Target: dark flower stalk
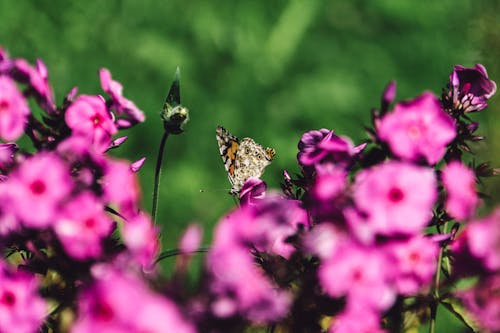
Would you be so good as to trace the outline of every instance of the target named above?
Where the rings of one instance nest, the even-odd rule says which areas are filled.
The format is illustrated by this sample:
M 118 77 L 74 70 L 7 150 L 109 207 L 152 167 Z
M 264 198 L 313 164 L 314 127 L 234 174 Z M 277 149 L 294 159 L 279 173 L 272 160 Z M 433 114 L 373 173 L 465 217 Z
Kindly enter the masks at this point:
M 152 220 L 156 225 L 156 220 L 159 192 L 159 188 L 161 176 L 161 168 L 163 157 L 165 144 L 169 134 L 181 134 L 183 131 L 183 126 L 188 122 L 189 118 L 188 109 L 184 107 L 180 104 L 180 71 L 177 67 L 176 73 L 160 115 L 165 129 L 161 140 L 156 163 L 155 174 L 152 210 Z

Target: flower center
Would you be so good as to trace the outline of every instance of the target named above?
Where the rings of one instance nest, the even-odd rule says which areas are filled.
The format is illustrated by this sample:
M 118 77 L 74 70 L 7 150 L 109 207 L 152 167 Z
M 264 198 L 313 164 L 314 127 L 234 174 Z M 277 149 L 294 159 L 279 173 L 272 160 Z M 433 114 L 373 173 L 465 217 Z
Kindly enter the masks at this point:
M 91 120 L 91 121 L 94 125 L 94 127 L 99 127 L 102 122 L 103 122 L 103 118 L 98 114 L 96 114 L 92 116 L 90 120 Z
M 42 194 L 46 191 L 46 186 L 44 182 L 38 179 L 34 181 L 33 181 L 30 186 L 30 190 L 31 190 L 33 194 L 37 195 L 41 195 Z
M 114 313 L 113 310 L 110 305 L 105 302 L 96 302 L 94 309 L 94 311 L 95 317 L 103 321 L 110 321 L 113 317 Z
M 10 105 L 8 101 L 4 100 L 0 100 L 0 113 L 2 113 L 8 110 Z
M 410 263 L 411 262 L 415 264 L 419 262 L 420 260 L 420 254 L 417 252 L 411 252 L 409 256 Z
M 415 139 L 419 138 L 421 135 L 421 131 L 418 125 L 413 125 L 409 127 L 407 131 L 408 135 L 410 138 Z
M 91 218 L 87 218 L 84 222 L 85 227 L 89 229 L 93 229 L 95 227 L 96 223 L 94 218 L 90 217 Z
M 11 291 L 7 290 L 8 291 L 5 291 L 0 299 L 0 303 L 1 303 L 9 307 L 13 306 L 16 302 L 16 298 L 15 294 Z
M 388 198 L 391 202 L 395 203 L 399 202 L 404 199 L 404 194 L 401 189 L 397 188 L 398 187 L 394 187 L 390 189 L 388 193 Z

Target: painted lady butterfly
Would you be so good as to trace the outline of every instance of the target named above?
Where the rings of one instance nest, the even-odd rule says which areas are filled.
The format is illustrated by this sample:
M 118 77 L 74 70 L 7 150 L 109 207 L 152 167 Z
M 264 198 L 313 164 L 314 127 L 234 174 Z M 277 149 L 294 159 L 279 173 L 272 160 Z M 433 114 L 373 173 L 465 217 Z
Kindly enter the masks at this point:
M 275 154 L 275 150 L 271 148 L 264 148 L 260 145 L 250 138 L 244 138 L 240 141 L 221 126 L 218 126 L 216 130 L 216 137 L 220 153 L 232 187 L 229 193 L 234 195 L 238 194 L 246 180 L 251 177 L 259 178 L 263 173 L 266 166 L 270 164 Z

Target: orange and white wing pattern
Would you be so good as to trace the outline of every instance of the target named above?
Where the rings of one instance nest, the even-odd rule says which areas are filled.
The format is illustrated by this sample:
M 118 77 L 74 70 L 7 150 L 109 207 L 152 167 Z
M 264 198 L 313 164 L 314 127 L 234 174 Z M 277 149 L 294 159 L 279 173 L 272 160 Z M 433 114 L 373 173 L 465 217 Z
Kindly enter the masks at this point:
M 238 194 L 246 180 L 251 177 L 260 178 L 266 166 L 270 164 L 275 154 L 275 150 L 271 148 L 265 149 L 250 138 L 245 138 L 239 141 L 238 138 L 231 134 L 222 126 L 218 126 L 216 130 L 216 136 L 220 154 L 222 158 L 230 182 L 232 187 L 230 191 L 231 194 Z

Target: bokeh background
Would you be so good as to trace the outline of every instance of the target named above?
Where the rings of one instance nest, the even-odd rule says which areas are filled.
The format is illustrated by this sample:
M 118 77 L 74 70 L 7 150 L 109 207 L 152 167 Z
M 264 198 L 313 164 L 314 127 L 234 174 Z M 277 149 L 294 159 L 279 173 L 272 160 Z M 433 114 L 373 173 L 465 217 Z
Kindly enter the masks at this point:
M 495 0 L 416 0 L 338 1 L 300 0 L 252 1 L 152 0 L 132 1 L 0 0 L 0 44 L 14 57 L 24 57 L 33 63 L 38 56 L 46 62 L 59 104 L 67 90 L 77 85 L 80 93 L 93 94 L 101 93 L 97 69 L 105 66 L 124 87 L 124 95 L 134 101 L 146 114 L 148 121 L 125 132 L 130 138 L 114 155 L 132 160 L 148 157 L 140 173 L 144 209 L 150 211 L 155 162 L 162 130 L 159 114 L 177 66 L 181 68 L 181 102 L 190 109 L 191 120 L 183 135 L 168 138 L 161 186 L 159 219 L 165 248 L 172 248 L 187 224 L 196 222 L 204 226 L 208 243 L 213 224 L 235 204 L 227 192 L 229 184 L 219 156 L 215 138 L 215 127 L 220 124 L 239 137 L 251 136 L 260 144 L 276 148 L 277 157 L 263 177 L 271 188 L 279 188 L 283 168 L 296 173 L 297 142 L 304 131 L 321 128 L 334 129 L 337 134 L 350 136 L 356 144 L 367 138 L 362 127 L 370 122 L 370 109 L 378 106 L 383 88 L 392 79 L 397 80 L 397 100 L 412 98 L 427 89 L 439 94 L 455 64 L 470 66 L 480 62 L 485 65 L 491 78 L 500 83 L 500 2 Z M 471 117 L 481 121 L 480 131 L 488 140 L 474 147 L 478 161 L 490 160 L 496 166 L 500 166 L 500 98 L 496 96 L 491 99 L 491 107 Z M 486 206 L 500 202 L 499 180 L 489 179 L 481 189 L 492 195 Z M 452 321 L 439 321 L 448 332 L 460 326 Z

